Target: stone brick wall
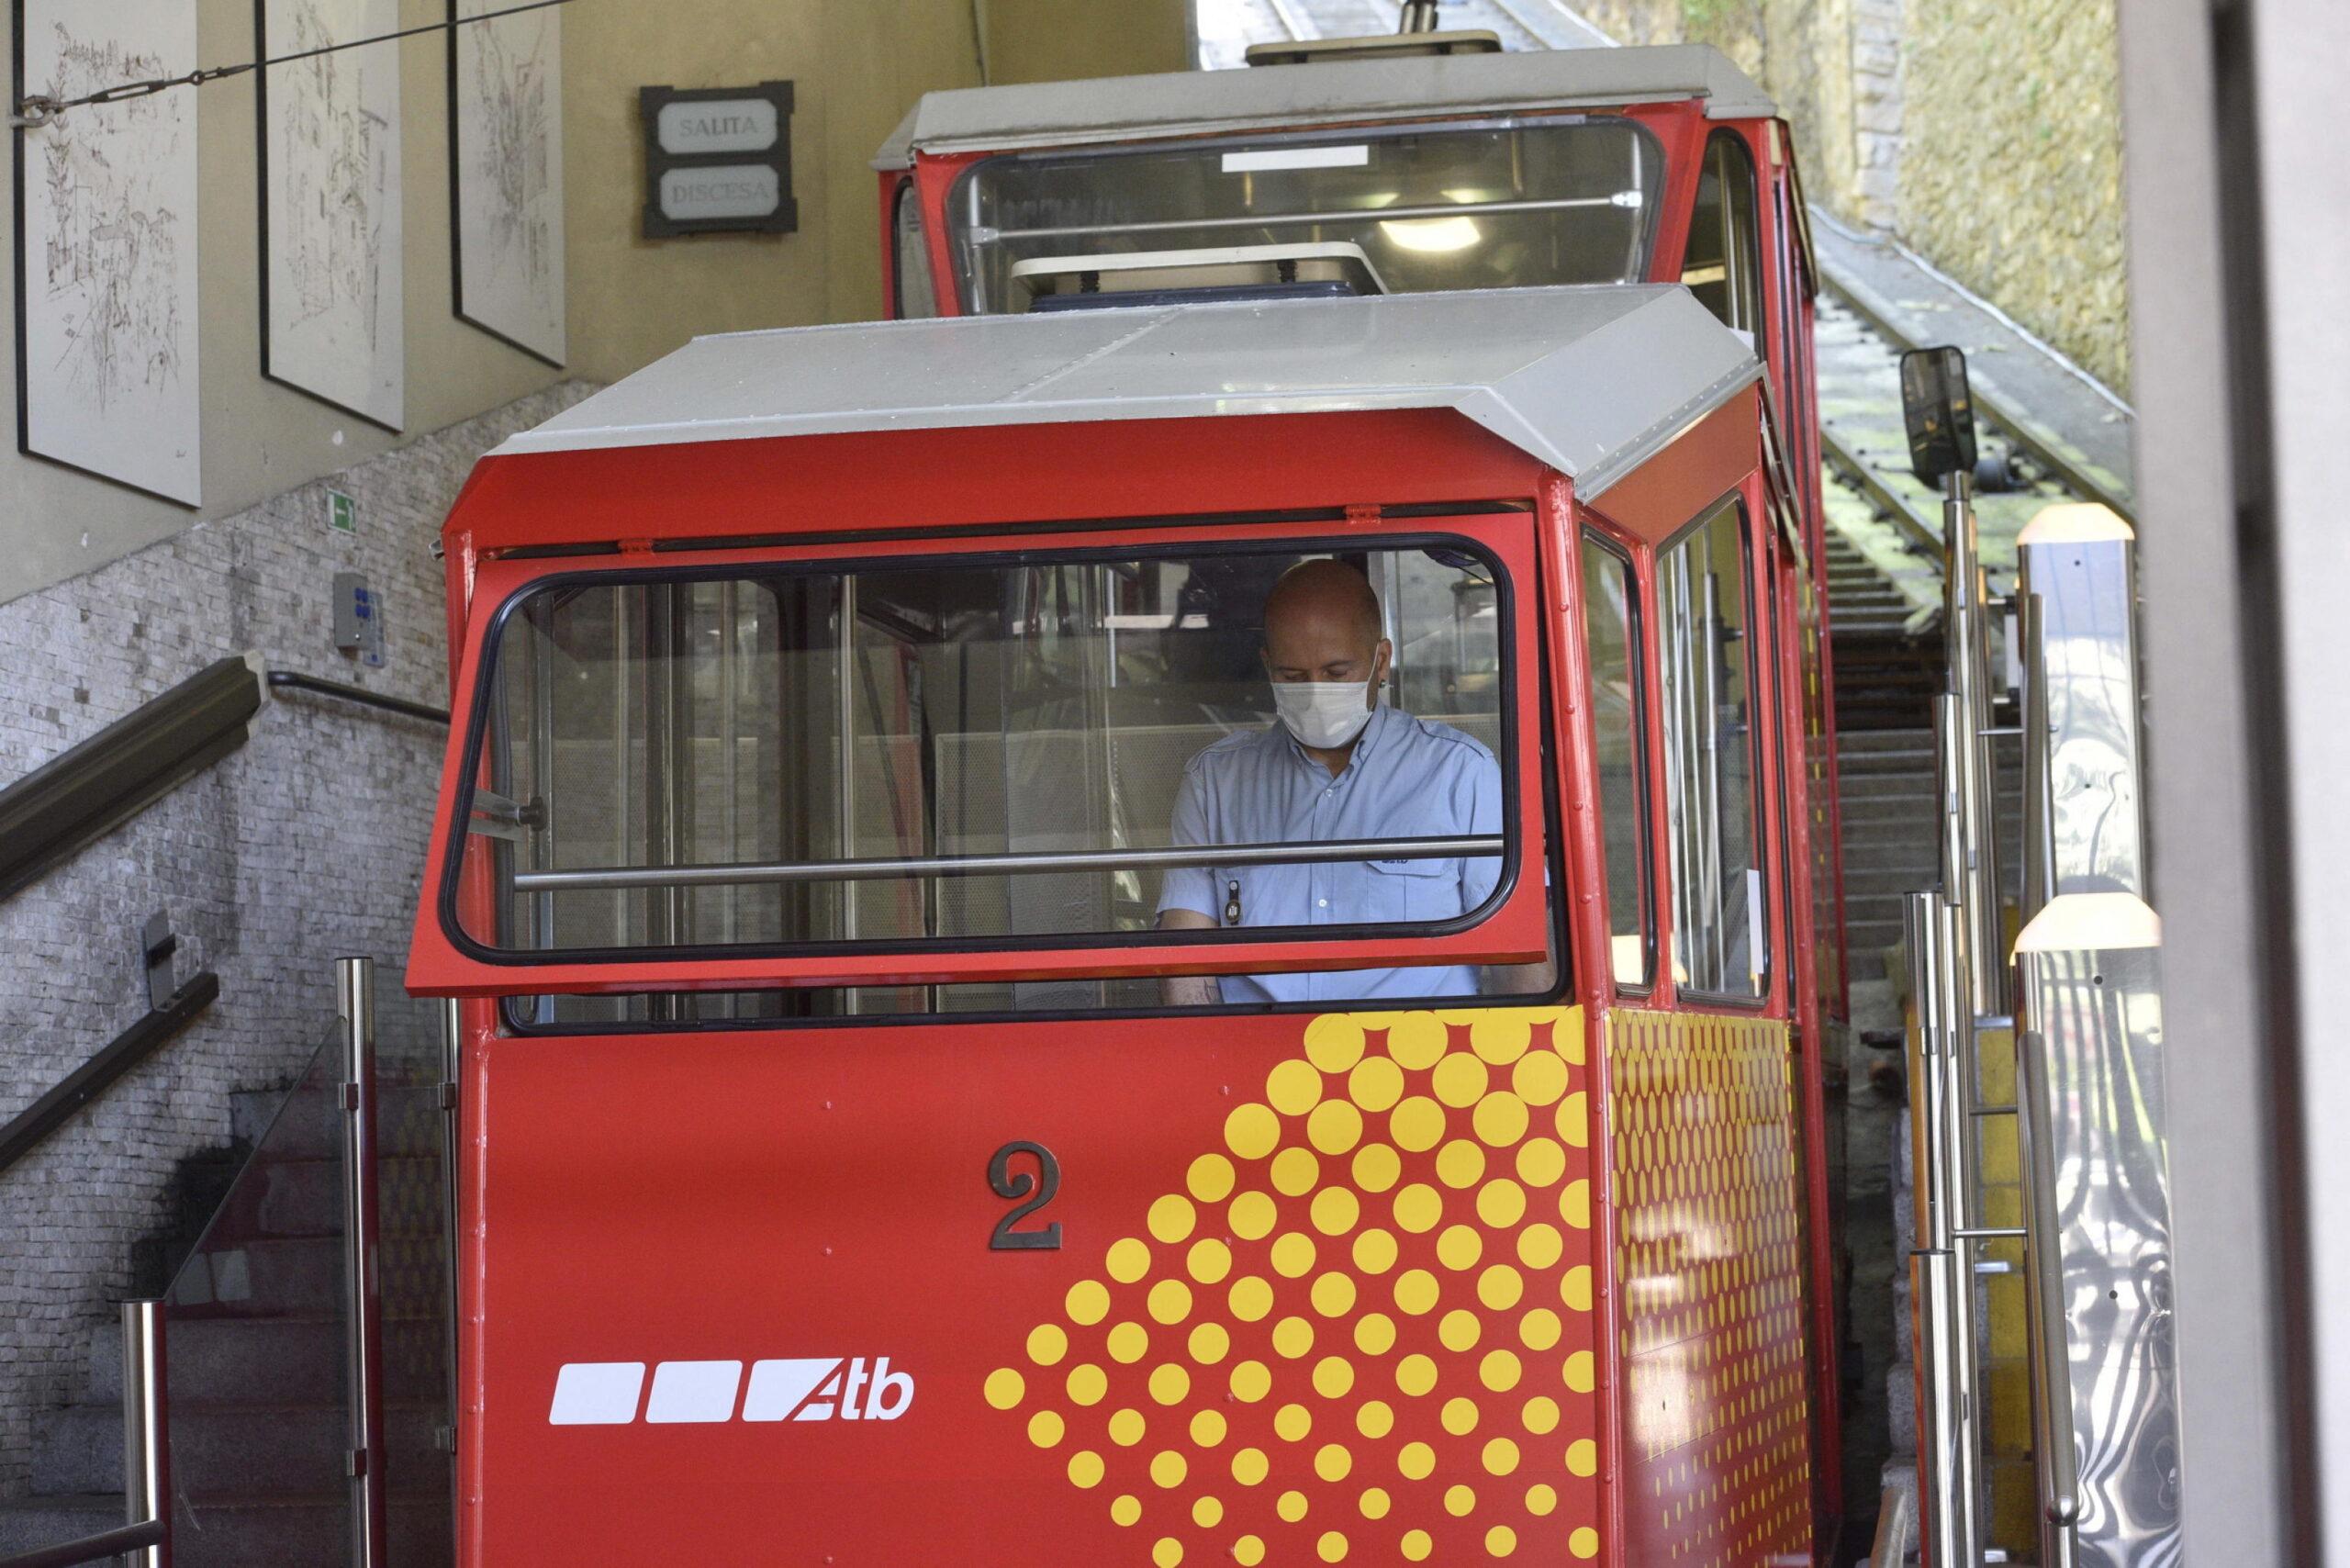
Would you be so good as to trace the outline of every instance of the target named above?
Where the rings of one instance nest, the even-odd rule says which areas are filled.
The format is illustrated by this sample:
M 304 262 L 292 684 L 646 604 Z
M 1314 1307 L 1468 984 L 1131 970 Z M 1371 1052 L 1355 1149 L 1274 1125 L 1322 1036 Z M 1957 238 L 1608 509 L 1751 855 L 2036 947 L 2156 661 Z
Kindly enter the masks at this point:
M 221 975 L 221 996 L 206 1016 L 0 1179 L 0 1497 L 24 1490 L 34 1417 L 81 1387 L 93 1339 L 129 1287 L 131 1243 L 158 1226 L 175 1161 L 229 1140 L 230 1092 L 288 1083 L 332 1025 L 331 960 L 373 955 L 385 1031 L 430 1025 L 399 987 L 445 732 L 439 726 L 297 693 L 265 704 L 245 747 L 0 906 L 0 1119 L 11 1116 L 138 1017 L 146 1002 L 134 959 L 136 928 L 160 908 L 181 937 L 180 977 L 208 966 Z M 0 783 L 16 778 L 219 657 L 256 649 L 272 667 L 305 671 L 440 705 L 448 694 L 442 572 L 427 548 L 477 454 L 574 402 L 588 388 L 570 382 L 363 463 L 329 481 L 357 500 L 356 533 L 328 530 L 322 484 L 304 487 L 0 608 Z M 330 587 L 336 570 L 364 572 L 386 615 L 386 665 L 367 669 L 330 646 Z

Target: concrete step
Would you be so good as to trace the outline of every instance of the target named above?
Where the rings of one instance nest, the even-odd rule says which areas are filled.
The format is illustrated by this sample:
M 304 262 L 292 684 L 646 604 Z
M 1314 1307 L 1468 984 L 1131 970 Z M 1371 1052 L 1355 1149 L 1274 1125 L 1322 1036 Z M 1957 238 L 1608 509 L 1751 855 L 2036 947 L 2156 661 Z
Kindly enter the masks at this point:
M 170 1409 L 173 1480 L 176 1492 L 196 1498 L 229 1494 L 264 1495 L 332 1495 L 344 1480 L 350 1417 L 339 1405 L 212 1405 L 175 1399 Z M 119 1405 L 79 1405 L 50 1413 L 36 1423 L 30 1488 L 36 1496 L 68 1496 L 95 1493 L 121 1481 L 123 1428 Z M 435 1473 L 437 1429 L 444 1417 L 437 1404 L 394 1404 L 384 1412 L 387 1461 L 396 1471 L 418 1476 Z
M 340 1236 L 343 1226 L 341 1158 L 337 1155 L 314 1158 L 266 1158 L 250 1165 L 223 1204 L 211 1235 L 236 1238 L 302 1238 Z M 439 1190 L 440 1166 L 437 1154 L 394 1156 L 378 1160 L 379 1191 Z M 421 1226 L 438 1234 L 438 1215 L 409 1213 L 398 1205 L 384 1204 L 380 1214 L 384 1235 L 416 1234 Z
M 62 1543 L 121 1527 L 127 1522 L 123 1496 L 118 1493 L 0 1500 L 0 1556 L 9 1556 Z M 119 1469 L 112 1479 L 120 1486 Z
M 351 1511 L 347 1495 L 294 1498 L 255 1495 L 197 1499 L 177 1509 L 172 1542 L 173 1568 L 323 1568 L 350 1562 Z M 416 1568 L 448 1564 L 453 1558 L 452 1507 L 445 1480 L 429 1494 L 396 1483 L 388 1508 L 388 1562 Z
M 332 1096 L 323 1091 L 308 1089 L 293 1092 L 244 1092 L 232 1096 L 232 1131 L 258 1146 L 267 1134 L 271 1152 L 280 1157 L 325 1158 L 340 1154 L 342 1137 L 342 1114 Z M 379 1089 L 377 1099 L 377 1143 L 384 1155 L 437 1155 L 442 1114 L 437 1087 L 416 1085 L 397 1085 Z
M 341 1401 L 344 1366 L 344 1328 L 338 1315 L 274 1317 L 190 1316 L 183 1313 L 173 1316 L 166 1329 L 170 1387 L 173 1401 L 222 1405 L 253 1404 L 328 1405 Z M 431 1358 L 386 1357 L 386 1397 L 397 1401 L 427 1401 L 442 1397 L 439 1365 Z M 119 1396 L 118 1368 L 111 1390 L 93 1394 L 93 1404 Z M 385 1325 L 387 1338 L 412 1318 L 393 1318 Z

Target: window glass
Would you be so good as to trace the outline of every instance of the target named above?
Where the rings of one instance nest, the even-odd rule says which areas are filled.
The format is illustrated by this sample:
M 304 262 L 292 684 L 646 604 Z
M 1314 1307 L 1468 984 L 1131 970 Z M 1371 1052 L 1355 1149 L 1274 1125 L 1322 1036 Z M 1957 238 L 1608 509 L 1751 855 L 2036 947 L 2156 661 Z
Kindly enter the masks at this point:
M 1151 930 L 1173 900 L 1216 925 L 1277 926 L 1287 936 L 1334 935 L 1303 926 L 1438 926 L 1483 908 L 1503 873 L 1505 587 L 1488 558 L 1466 546 L 1349 551 L 1329 560 L 1375 596 L 1378 639 L 1393 651 L 1379 702 L 1334 775 L 1280 730 L 1262 648 L 1268 590 L 1317 549 L 952 562 L 660 580 L 576 577 L 528 593 L 505 616 L 488 678 L 484 765 L 465 852 L 489 857 L 492 899 L 461 905 L 459 928 L 476 944 L 515 951 L 804 948 L 812 945 L 909 941 L 990 950 L 1034 938 L 1048 945 Z M 1158 980 L 957 986 L 951 1007 L 1115 1005 L 1156 1002 Z M 1375 844 L 1380 853 L 1296 861 L 1263 855 L 1192 867 L 1171 850 L 1315 842 Z M 1456 994 L 1479 980 L 1431 967 L 1394 980 L 1395 994 Z M 893 999 L 867 989 L 859 1011 L 915 1008 L 927 987 Z M 1468 840 L 1490 853 L 1436 852 L 1416 840 Z M 1214 746 L 1218 794 L 1191 781 Z
M 1630 119 L 1606 118 L 1467 128 L 1377 129 L 1263 144 L 1163 145 L 1136 151 L 1006 156 L 984 161 L 964 175 L 949 203 L 960 284 L 972 311 L 1017 312 L 1029 308 L 1029 290 L 1013 277 L 1019 264 L 1136 253 L 1347 246 L 1289 257 L 1280 277 L 1303 281 L 1327 269 L 1335 286 L 1387 292 L 1635 281 L 1644 275 L 1663 166 L 1652 135 Z M 1208 282 L 1228 280 L 1238 259 L 1225 254 Z
M 1698 299 L 1729 327 L 1752 334 L 1760 333 L 1762 317 L 1755 168 L 1744 142 L 1732 132 L 1718 132 L 1709 141 L 1701 174 L 1682 279 Z
M 914 181 L 909 178 L 899 185 L 895 200 L 893 262 L 897 319 L 926 319 L 939 315 L 918 189 Z
M 1692 991 L 1740 997 L 1761 996 L 1768 969 L 1769 942 L 1756 834 L 1751 603 L 1743 510 L 1735 501 L 1725 504 L 1659 556 L 1656 588 L 1673 922 L 1671 946 L 1675 981 Z
M 1637 586 L 1630 562 L 1594 538 L 1586 537 L 1583 546 L 1583 629 L 1592 689 L 1592 707 L 1610 922 L 1612 976 L 1620 986 L 1645 987 L 1650 980 L 1651 944 L 1650 935 L 1642 694 L 1637 637 Z

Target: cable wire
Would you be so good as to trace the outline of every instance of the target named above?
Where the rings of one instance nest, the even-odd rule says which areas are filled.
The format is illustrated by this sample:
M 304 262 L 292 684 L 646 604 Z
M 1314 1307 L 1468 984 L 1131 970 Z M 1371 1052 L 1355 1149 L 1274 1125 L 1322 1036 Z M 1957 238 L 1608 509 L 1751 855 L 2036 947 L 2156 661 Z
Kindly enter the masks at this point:
M 386 42 L 569 4 L 572 0 L 526 0 L 520 4 L 470 17 L 463 17 L 257 61 L 196 70 L 184 75 L 122 84 L 75 98 L 62 100 L 30 95 L 19 102 L 9 122 L 17 129 L 35 129 L 52 124 L 67 110 L 88 106 L 109 104 L 153 95 L 176 87 L 200 85 L 272 66 L 294 62 L 347 50 Z

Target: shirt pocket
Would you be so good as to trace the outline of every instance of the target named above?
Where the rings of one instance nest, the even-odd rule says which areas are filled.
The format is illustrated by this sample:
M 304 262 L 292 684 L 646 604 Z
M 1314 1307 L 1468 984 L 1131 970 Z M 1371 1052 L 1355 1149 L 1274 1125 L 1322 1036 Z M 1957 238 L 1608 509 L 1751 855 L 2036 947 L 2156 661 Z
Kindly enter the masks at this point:
M 1393 861 L 1367 862 L 1365 900 L 1369 921 L 1375 924 L 1425 923 L 1451 918 L 1460 914 L 1458 862 L 1450 859 L 1432 858 Z

